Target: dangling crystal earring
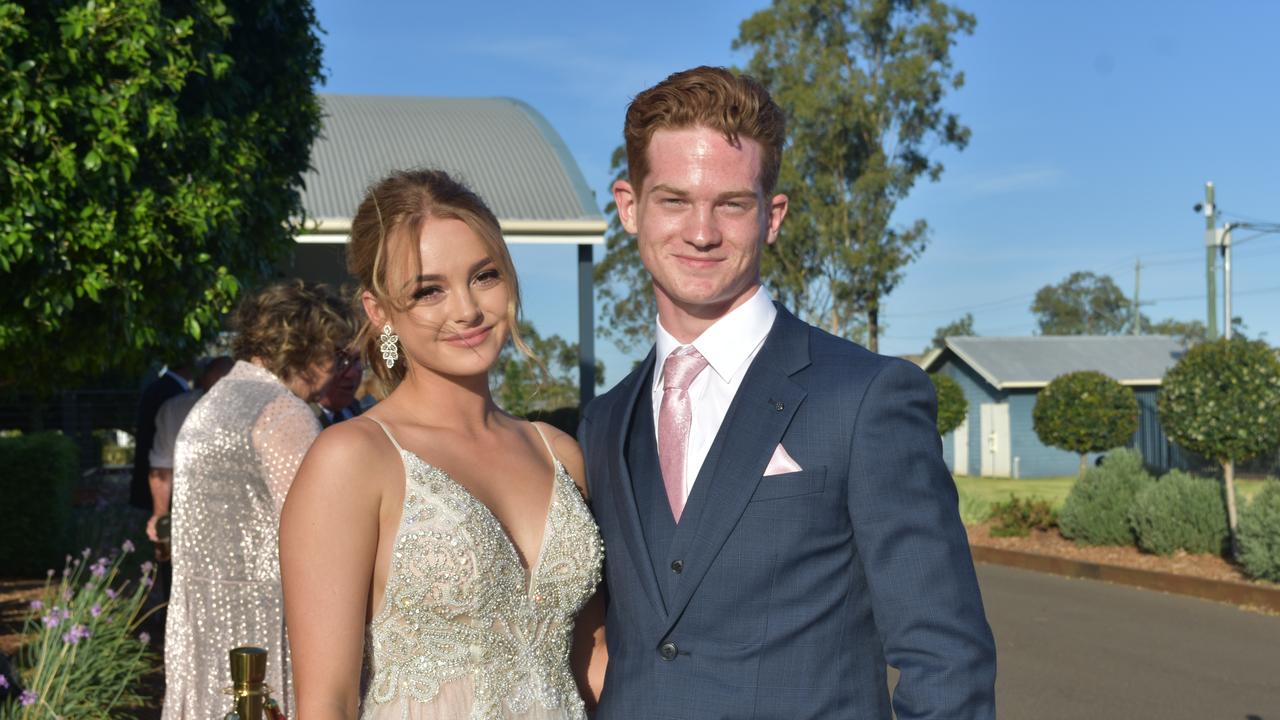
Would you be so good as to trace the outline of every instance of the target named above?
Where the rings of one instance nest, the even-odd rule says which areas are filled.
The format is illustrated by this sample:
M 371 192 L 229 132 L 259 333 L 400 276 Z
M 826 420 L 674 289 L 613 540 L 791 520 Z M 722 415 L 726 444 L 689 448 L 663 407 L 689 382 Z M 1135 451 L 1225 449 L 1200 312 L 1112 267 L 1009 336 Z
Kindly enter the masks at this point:
M 384 325 L 382 333 L 380 337 L 380 348 L 381 354 L 388 369 L 393 368 L 399 356 L 397 344 L 398 340 L 398 335 L 393 334 L 391 325 L 388 323 Z

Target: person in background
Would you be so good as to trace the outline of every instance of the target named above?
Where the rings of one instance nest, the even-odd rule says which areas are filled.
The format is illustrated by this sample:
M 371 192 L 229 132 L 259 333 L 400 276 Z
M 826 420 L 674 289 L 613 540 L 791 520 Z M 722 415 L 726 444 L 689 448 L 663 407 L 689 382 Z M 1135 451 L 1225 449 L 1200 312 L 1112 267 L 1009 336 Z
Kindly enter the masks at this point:
M 157 378 L 146 386 L 141 393 L 135 427 L 135 449 L 130 488 L 130 504 L 142 510 L 151 510 L 153 506 L 149 481 L 150 468 L 149 454 L 154 441 L 156 415 L 161 405 L 170 398 L 190 390 L 190 380 L 194 376 L 191 362 L 163 366 Z
M 308 404 L 323 395 L 355 334 L 348 307 L 323 286 L 293 281 L 270 286 L 242 300 L 232 317 L 234 368 L 194 406 L 178 433 L 174 463 L 172 514 L 173 585 L 166 618 L 164 720 L 203 720 L 224 715 L 231 701 L 222 691 L 228 680 L 227 651 L 237 646 L 258 646 L 268 651 L 266 680 L 287 716 L 292 714 L 292 682 L 283 614 L 277 546 L 280 511 L 300 462 L 321 429 Z
M 322 428 L 328 428 L 334 424 L 360 415 L 365 410 L 356 399 L 356 392 L 363 382 L 363 365 L 358 355 L 344 354 L 342 361 L 343 367 L 338 371 L 326 392 L 317 403 L 319 411 L 317 416 Z
M 156 531 L 156 523 L 160 517 L 169 513 L 173 478 L 173 460 L 177 436 L 183 422 L 198 400 L 232 369 L 235 361 L 228 356 L 217 356 L 208 361 L 198 378 L 194 389 L 171 398 L 164 402 L 156 414 L 154 441 L 148 456 L 150 469 L 149 483 L 153 504 L 153 511 L 146 527 L 146 534 L 153 543 L 159 541 Z

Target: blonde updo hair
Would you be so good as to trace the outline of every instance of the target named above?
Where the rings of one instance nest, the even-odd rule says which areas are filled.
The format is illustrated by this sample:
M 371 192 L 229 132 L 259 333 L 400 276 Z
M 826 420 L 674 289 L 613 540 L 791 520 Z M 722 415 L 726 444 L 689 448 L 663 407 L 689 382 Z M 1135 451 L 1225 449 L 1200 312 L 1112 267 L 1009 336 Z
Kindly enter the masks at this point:
M 237 306 L 231 319 L 235 336 L 232 342 L 232 350 L 236 360 L 258 359 L 264 367 L 285 382 L 307 372 L 308 368 L 334 358 L 339 351 L 346 351 L 355 336 L 355 328 L 348 307 L 328 286 L 296 280 L 291 280 L 270 285 L 242 299 Z
M 517 276 L 497 219 L 477 194 L 442 171 L 425 169 L 394 172 L 369 188 L 353 219 L 347 254 L 347 270 L 360 283 L 355 300 L 362 318 L 356 341 L 366 365 L 375 375 L 383 398 L 405 377 L 407 363 L 403 357 L 391 368 L 387 368 L 381 354 L 379 336 L 383 329 L 374 326 L 363 310 L 359 298 L 368 291 L 381 306 L 403 312 L 412 304 L 406 288 L 387 288 L 387 269 L 390 257 L 409 258 L 419 266 L 413 276 L 420 274 L 420 256 L 414 251 L 423 225 L 428 218 L 454 219 L 464 222 L 482 241 L 510 291 L 507 318 L 513 345 L 528 357 L 534 357 L 519 332 L 520 298 Z M 392 242 L 401 237 L 408 243 L 395 250 Z

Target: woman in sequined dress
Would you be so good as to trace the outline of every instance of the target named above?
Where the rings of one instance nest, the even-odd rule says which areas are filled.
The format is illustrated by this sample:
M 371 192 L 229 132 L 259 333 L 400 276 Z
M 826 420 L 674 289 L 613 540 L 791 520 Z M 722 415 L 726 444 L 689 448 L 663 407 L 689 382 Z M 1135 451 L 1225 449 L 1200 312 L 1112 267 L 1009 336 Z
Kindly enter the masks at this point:
M 283 512 L 280 543 L 285 598 L 300 716 L 308 720 L 340 718 L 489 719 L 555 720 L 583 717 L 603 678 L 604 649 L 600 601 L 592 598 L 600 576 L 603 546 L 584 499 L 582 456 L 573 438 L 551 427 L 513 417 L 496 406 L 490 391 L 490 373 L 507 341 L 528 354 L 518 334 L 518 283 L 496 219 L 476 195 L 439 171 L 397 172 L 371 188 L 353 220 L 347 267 L 361 283 L 361 300 L 369 321 L 362 332 L 364 355 L 390 394 L 365 414 L 324 431 L 305 459 Z
M 235 364 L 231 371 L 194 406 L 177 436 L 172 507 L 173 586 L 167 612 L 165 646 L 166 689 L 163 712 L 164 720 L 205 720 L 225 715 L 232 702 L 221 690 L 230 684 L 228 649 L 245 644 L 268 649 L 268 682 L 287 714 L 292 711 L 292 693 L 277 556 L 277 530 L 282 504 L 305 452 L 319 432 L 318 422 L 306 403 L 322 392 L 337 366 L 345 365 L 354 330 L 347 307 L 325 288 L 298 281 L 271 286 L 241 302 L 233 318 Z

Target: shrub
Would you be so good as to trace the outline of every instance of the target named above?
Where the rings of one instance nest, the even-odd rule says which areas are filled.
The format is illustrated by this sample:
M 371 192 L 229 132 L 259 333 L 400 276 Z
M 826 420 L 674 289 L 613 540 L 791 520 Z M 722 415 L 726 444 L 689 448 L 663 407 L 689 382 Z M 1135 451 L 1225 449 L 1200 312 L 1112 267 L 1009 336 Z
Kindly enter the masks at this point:
M 91 563 L 89 550 L 66 560 L 61 578 L 55 582 L 53 569 L 48 571 L 49 580 L 39 598 L 33 602 L 23 632 L 26 642 L 17 654 L 17 683 L 22 686 L 14 698 L 0 702 L 0 718 L 7 720 L 32 720 L 55 717 L 72 718 L 135 718 L 135 710 L 145 706 L 147 700 L 139 693 L 140 679 L 159 665 L 157 655 L 149 646 L 149 638 L 137 628 L 145 618 L 141 613 L 154 579 L 153 563 L 144 563 L 142 577 L 135 582 L 120 577 L 120 561 L 134 551 L 130 542 L 112 558 L 102 557 Z
M 992 522 L 991 535 L 997 537 L 1025 537 L 1033 530 L 1046 531 L 1057 525 L 1057 514 L 1048 501 L 1036 498 L 1019 498 L 1011 495 L 1009 500 L 1005 502 L 992 503 L 990 515 Z
M 933 383 L 937 399 L 937 415 L 936 422 L 939 435 L 945 435 L 953 431 L 963 423 L 968 411 L 968 404 L 960 384 L 948 376 L 935 373 L 929 376 Z
M 1215 479 L 1199 477 L 1175 470 L 1155 483 L 1143 488 L 1138 492 L 1130 509 L 1130 519 L 1139 547 L 1145 551 L 1161 555 L 1169 555 L 1179 550 L 1191 553 L 1212 553 L 1221 555 L 1228 546 L 1229 532 L 1222 484 Z
M 0 526 L 0 576 L 38 576 L 51 566 L 55 566 L 71 547 L 71 497 L 77 481 L 79 451 L 72 440 L 54 431 L 22 436 L 0 438 L 0 496 L 3 500 L 4 514 Z
M 1092 468 L 1073 486 L 1059 513 L 1059 528 L 1064 536 L 1084 545 L 1131 545 L 1136 540 L 1129 520 L 1129 511 L 1135 497 L 1140 490 L 1155 481 L 1144 468 L 1141 454 L 1135 450 L 1124 448 L 1109 453 L 1100 466 Z
M 1058 376 L 1038 393 L 1033 411 L 1033 428 L 1043 443 L 1079 454 L 1081 475 L 1086 471 L 1086 453 L 1105 451 L 1125 445 L 1137 430 L 1139 407 L 1133 392 L 1105 374 L 1093 371 L 1079 371 Z
M 1270 479 L 1265 483 L 1264 487 L 1241 512 L 1239 520 L 1239 561 L 1251 576 L 1280 583 L 1280 480 Z

